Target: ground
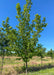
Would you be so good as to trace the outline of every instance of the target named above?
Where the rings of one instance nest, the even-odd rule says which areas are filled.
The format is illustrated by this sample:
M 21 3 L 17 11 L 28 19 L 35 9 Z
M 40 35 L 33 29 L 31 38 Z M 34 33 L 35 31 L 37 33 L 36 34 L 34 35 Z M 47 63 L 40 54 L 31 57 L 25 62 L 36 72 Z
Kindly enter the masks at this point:
M 4 62 L 3 71 L 3 75 L 15 75 L 19 72 L 20 69 L 21 71 L 21 67 L 25 64 L 21 58 L 21 61 L 19 57 L 10 56 L 12 57 L 5 57 Z M 38 56 L 34 57 L 28 62 L 28 67 L 29 67 L 32 66 L 30 67 L 35 66 L 40 66 L 41 65 L 41 61 L 40 57 L 36 57 Z M 52 63 L 52 59 L 50 57 L 46 57 L 42 59 L 42 65 L 43 65 L 47 64 Z M 2 65 L 1 61 L 2 62 L 1 60 L 1 56 L 0 59 L 0 67 L 1 67 L 1 63 Z M 36 75 L 32 73 L 33 74 L 28 74 L 31 75 Z M 41 73 L 40 75 L 42 75 Z M 54 60 L 53 61 L 54 63 Z M 37 71 L 37 73 L 38 73 L 38 72 Z M 9 73 L 10 73 L 11 74 L 9 74 Z M 44 75 L 45 75 L 45 74 L 44 73 Z M 46 73 L 46 75 L 47 75 L 47 74 Z M 0 69 L 1 69 L 1 68 L 0 68 Z
M 50 68 L 52 69 L 41 70 L 37 72 L 33 72 L 27 74 L 29 75 L 54 75 L 54 68 Z M 22 75 L 27 75 L 25 74 L 19 74 Z

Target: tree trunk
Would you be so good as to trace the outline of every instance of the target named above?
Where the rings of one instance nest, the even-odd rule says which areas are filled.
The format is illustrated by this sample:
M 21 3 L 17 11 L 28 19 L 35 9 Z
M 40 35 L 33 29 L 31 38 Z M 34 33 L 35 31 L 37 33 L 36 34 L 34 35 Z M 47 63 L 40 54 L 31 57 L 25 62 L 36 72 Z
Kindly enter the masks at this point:
M 53 63 L 53 57 L 52 59 L 52 65 Z
M 27 60 L 26 62 L 26 75 L 27 75 Z
M 1 75 L 2 75 L 3 66 L 4 62 L 4 49 L 3 51 L 2 60 L 1 71 Z
M 41 68 L 42 66 L 42 56 L 41 58 Z
M 4 56 L 2 56 L 2 60 L 1 71 L 1 75 L 2 75 L 3 66 L 4 62 Z

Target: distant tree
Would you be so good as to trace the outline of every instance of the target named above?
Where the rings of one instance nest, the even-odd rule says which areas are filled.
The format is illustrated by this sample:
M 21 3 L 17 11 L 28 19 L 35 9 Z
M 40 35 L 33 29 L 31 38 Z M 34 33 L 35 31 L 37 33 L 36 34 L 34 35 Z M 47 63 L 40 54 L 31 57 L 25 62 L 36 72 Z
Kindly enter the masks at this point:
M 44 58 L 45 54 L 46 48 L 45 48 L 40 44 L 38 44 L 37 47 L 37 52 L 36 52 L 38 57 L 39 55 L 41 58 L 41 67 L 42 65 L 42 58 Z
M 50 56 L 52 60 L 52 64 L 53 63 L 54 53 L 54 52 L 51 48 L 50 51 L 47 52 L 47 56 Z
M 47 26 L 47 23 L 45 23 L 45 16 L 41 22 L 41 16 L 37 14 L 35 15 L 35 19 L 33 20 L 32 21 L 30 25 L 30 15 L 29 11 L 30 13 L 32 3 L 31 0 L 26 0 L 26 5 L 25 3 L 23 11 L 21 11 L 20 5 L 18 2 L 16 6 L 17 11 L 17 15 L 16 18 L 18 19 L 19 23 L 16 27 L 19 29 L 17 30 L 12 28 L 12 30 L 10 26 L 9 28 L 8 25 L 10 24 L 3 22 L 3 27 L 5 27 L 5 30 L 8 35 L 8 37 L 11 41 L 10 42 L 10 46 L 12 49 L 13 50 L 14 50 L 17 55 L 18 53 L 18 56 L 20 56 L 26 64 L 26 75 L 27 75 L 27 63 L 31 57 L 32 58 L 34 55 L 34 53 L 36 49 L 36 44 L 38 43 L 38 39 L 41 35 L 39 34 L 45 29 L 43 28 Z

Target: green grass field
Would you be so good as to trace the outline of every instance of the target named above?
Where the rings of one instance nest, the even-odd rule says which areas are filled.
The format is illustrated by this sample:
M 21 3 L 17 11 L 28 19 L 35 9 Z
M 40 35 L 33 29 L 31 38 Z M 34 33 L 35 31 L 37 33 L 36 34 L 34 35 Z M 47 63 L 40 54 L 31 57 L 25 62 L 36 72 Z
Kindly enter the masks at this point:
M 41 70 L 37 72 L 33 72 L 27 74 L 29 75 L 54 75 L 54 68 L 50 68 L 52 69 Z M 27 75 L 25 74 L 19 74 L 22 75 Z

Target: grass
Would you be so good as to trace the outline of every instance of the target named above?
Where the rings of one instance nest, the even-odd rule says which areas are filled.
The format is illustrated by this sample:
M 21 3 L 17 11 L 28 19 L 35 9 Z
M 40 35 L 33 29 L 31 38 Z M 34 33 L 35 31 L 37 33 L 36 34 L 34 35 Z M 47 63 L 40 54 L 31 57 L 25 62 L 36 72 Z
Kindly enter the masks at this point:
M 10 57 L 5 57 L 4 60 L 3 73 L 3 75 L 12 75 L 12 74 L 15 75 L 17 74 L 15 73 L 19 73 L 20 69 L 22 72 L 22 69 L 20 68 L 22 68 L 24 64 L 23 60 L 18 60 L 18 57 L 12 57 L 14 56 Z M 41 66 L 41 61 L 40 57 L 33 57 L 28 63 L 28 67 L 33 67 L 37 66 L 37 67 Z M 47 57 L 43 58 L 42 65 L 48 64 L 47 65 L 51 63 L 52 62 L 51 58 L 45 58 Z M 39 73 L 41 74 L 38 74 L 39 72 L 34 72 L 32 73 L 27 74 L 30 75 L 35 75 L 35 74 L 36 73 L 36 75 L 42 75 L 44 74 Z M 0 56 L 0 65 L 1 67 L 1 65 L 2 60 Z M 46 73 L 45 75 L 47 75 Z M 54 62 L 54 61 L 53 60 L 53 62 Z M 1 69 L 2 68 L 0 68 L 0 69 Z M 50 74 L 49 73 L 49 75 L 50 75 Z M 53 75 L 53 74 L 52 73 L 52 75 Z M 9 73 L 10 73 L 10 74 L 9 74 Z
M 41 70 L 37 72 L 33 72 L 27 74 L 29 75 L 54 75 L 54 68 L 50 68 L 52 69 Z M 27 75 L 25 74 L 18 74 L 21 75 Z
M 15 57 L 8 57 L 6 58 L 5 56 L 4 61 L 4 65 L 8 65 L 12 64 L 10 65 L 20 64 L 20 66 L 23 62 L 23 64 L 25 63 L 21 60 L 17 60 L 19 59 Z M 32 66 L 33 65 L 37 65 L 41 63 L 41 59 L 38 57 L 33 57 L 28 63 L 28 65 Z M 43 58 L 43 62 L 44 64 L 49 62 L 50 64 L 51 62 L 51 58 L 46 59 L 48 58 Z M 1 64 L 1 57 L 0 59 L 0 66 Z

